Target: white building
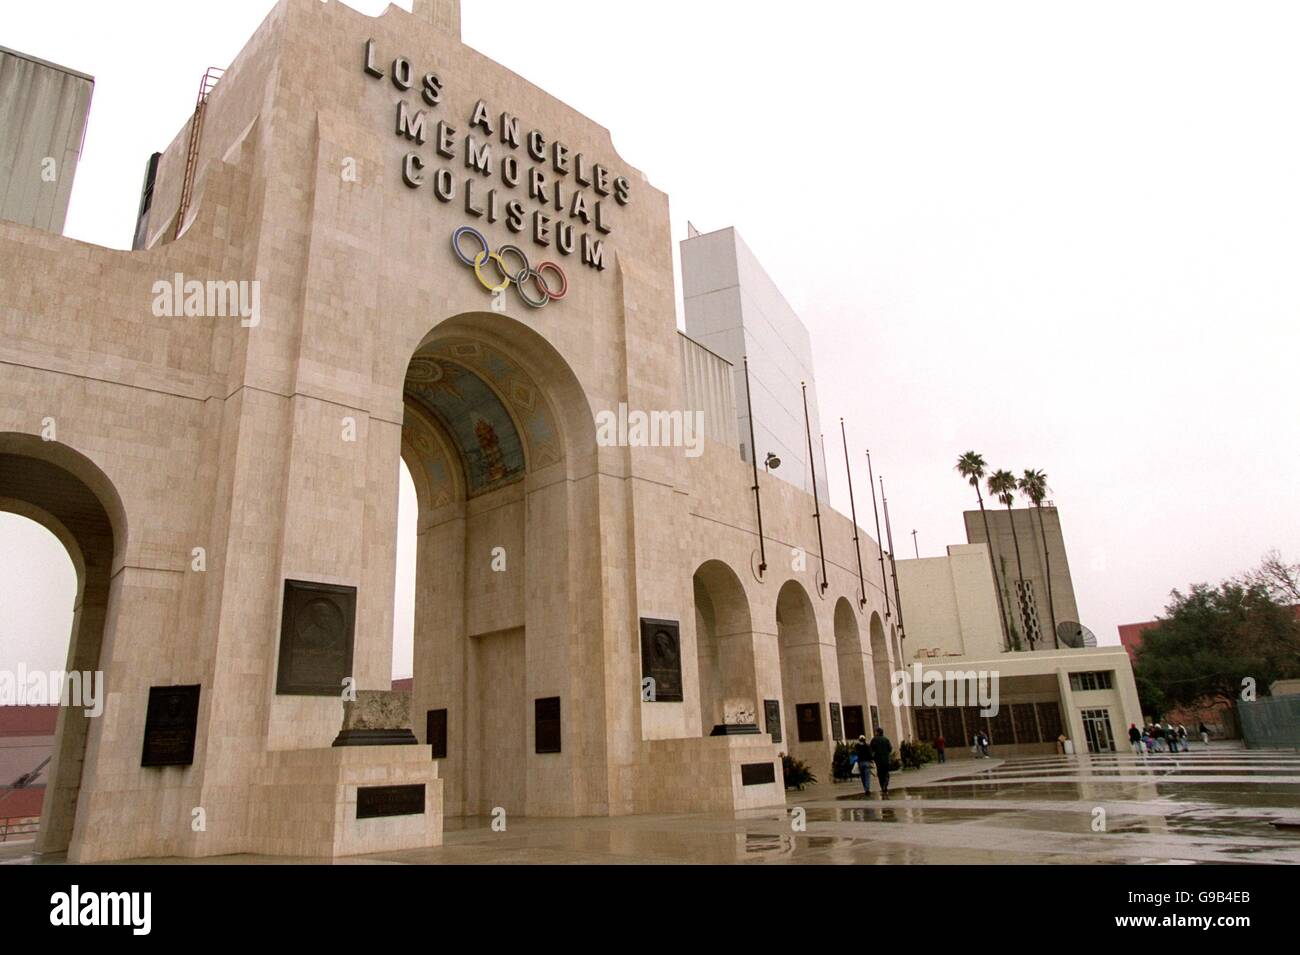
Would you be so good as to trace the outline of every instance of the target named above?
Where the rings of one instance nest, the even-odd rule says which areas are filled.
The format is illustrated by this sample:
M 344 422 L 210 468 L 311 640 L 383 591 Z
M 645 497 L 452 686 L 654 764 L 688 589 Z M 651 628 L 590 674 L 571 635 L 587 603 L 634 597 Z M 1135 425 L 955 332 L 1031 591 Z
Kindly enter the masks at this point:
M 752 405 L 757 462 L 762 466 L 768 453 L 776 455 L 782 463 L 772 474 L 811 494 L 812 487 L 801 383 L 807 383 L 808 412 L 816 470 L 817 493 L 823 506 L 829 504 L 810 339 L 807 329 L 733 227 L 709 233 L 693 235 L 680 243 L 686 334 L 733 365 L 739 441 L 744 461 L 750 462 L 749 401 Z M 752 393 L 747 395 L 744 360 L 747 355 Z
M 1130 661 L 1122 646 L 1008 651 L 1004 649 L 995 582 L 986 543 L 949 546 L 947 556 L 897 561 L 897 572 L 908 632 L 904 651 L 912 685 L 917 738 L 932 741 L 941 735 L 954 755 L 969 754 L 971 737 L 977 728 L 987 732 L 997 755 L 1026 755 L 1058 752 L 1057 740 L 1063 734 L 1077 752 L 1125 751 L 1129 723 L 1144 723 Z M 989 679 L 996 694 L 996 713 L 983 713 L 975 698 L 926 699 L 924 684 L 954 687 L 958 679 L 968 684 L 970 673 Z

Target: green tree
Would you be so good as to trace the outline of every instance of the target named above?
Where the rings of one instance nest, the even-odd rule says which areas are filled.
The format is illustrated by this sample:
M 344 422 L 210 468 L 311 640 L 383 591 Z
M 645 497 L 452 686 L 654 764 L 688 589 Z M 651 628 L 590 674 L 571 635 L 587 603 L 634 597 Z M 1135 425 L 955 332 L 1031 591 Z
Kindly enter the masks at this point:
M 1059 648 L 1059 640 L 1056 633 L 1057 626 L 1050 572 L 1050 562 L 1041 507 L 1048 492 L 1047 475 L 1041 470 L 1026 469 L 1018 482 L 1019 489 L 1032 503 L 1038 515 L 1042 544 L 1049 609 L 1054 645 Z
M 1006 506 L 1012 533 L 1017 565 L 1018 580 L 1019 584 L 1017 602 L 1019 606 L 1021 623 L 1029 640 L 1030 650 L 1035 649 L 1032 629 L 1029 624 L 1025 596 L 1025 589 L 1021 556 L 1012 508 L 1017 481 L 1013 473 L 1008 470 L 997 470 L 987 478 L 987 486 L 990 493 Z
M 972 450 L 960 455 L 955 468 L 977 492 L 977 498 L 989 549 L 990 561 L 993 566 L 995 578 L 995 588 L 998 593 L 998 604 L 1005 641 L 1010 648 L 1011 643 L 1007 617 L 1002 596 L 1002 589 L 997 582 L 997 567 L 993 557 L 993 543 L 981 491 L 981 483 L 986 471 L 986 462 L 980 454 Z
M 1136 655 L 1135 678 L 1149 689 L 1144 705 L 1197 706 L 1209 701 L 1230 708 L 1235 721 L 1237 704 L 1249 684 L 1264 695 L 1272 681 L 1300 675 L 1300 630 L 1293 609 L 1278 602 L 1264 584 L 1227 581 L 1216 587 L 1196 583 L 1185 593 L 1175 590 L 1158 626 L 1145 632 Z

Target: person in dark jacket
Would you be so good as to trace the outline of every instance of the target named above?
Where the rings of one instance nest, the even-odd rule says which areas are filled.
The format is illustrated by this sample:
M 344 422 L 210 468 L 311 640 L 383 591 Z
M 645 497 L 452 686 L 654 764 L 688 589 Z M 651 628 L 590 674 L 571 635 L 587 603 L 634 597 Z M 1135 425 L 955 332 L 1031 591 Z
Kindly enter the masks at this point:
M 888 796 L 890 771 L 890 758 L 893 749 L 891 741 L 886 737 L 882 728 L 876 726 L 874 737 L 870 744 L 871 755 L 873 757 L 881 790 L 883 796 Z
M 1142 732 L 1137 728 L 1135 723 L 1131 723 L 1128 732 L 1130 743 L 1136 754 L 1140 755 L 1144 755 L 1142 738 Z
M 872 758 L 871 749 L 864 734 L 860 735 L 854 747 L 854 753 L 857 759 L 857 764 L 861 777 L 864 793 L 870 796 L 870 763 Z

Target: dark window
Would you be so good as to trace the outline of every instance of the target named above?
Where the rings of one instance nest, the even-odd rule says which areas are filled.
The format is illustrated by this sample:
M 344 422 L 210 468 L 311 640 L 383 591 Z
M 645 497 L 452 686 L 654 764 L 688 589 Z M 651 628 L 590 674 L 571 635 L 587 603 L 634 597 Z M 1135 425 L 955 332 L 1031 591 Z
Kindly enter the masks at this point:
M 561 753 L 561 730 L 560 697 L 550 697 L 535 699 L 535 753 Z
M 1070 674 L 1070 682 L 1072 690 L 1078 691 L 1101 690 L 1108 690 L 1112 688 L 1112 671 L 1083 671 Z
M 831 731 L 833 740 L 838 741 L 843 741 L 843 729 L 842 725 L 840 704 L 832 701 L 829 705 Z
M 426 719 L 426 742 L 431 745 L 433 759 L 447 758 L 447 709 L 429 709 Z

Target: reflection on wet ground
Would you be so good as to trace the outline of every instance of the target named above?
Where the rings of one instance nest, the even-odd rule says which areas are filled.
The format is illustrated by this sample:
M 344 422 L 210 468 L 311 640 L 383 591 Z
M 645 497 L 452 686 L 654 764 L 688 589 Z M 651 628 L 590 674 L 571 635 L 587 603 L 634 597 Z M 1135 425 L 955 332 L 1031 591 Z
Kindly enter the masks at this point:
M 1276 827 L 1275 823 L 1300 825 L 1300 754 L 1215 747 L 1184 755 L 1047 757 L 969 762 L 896 774 L 890 798 L 864 797 L 857 783 L 819 785 L 787 794 L 787 807 L 732 814 L 691 814 L 571 819 L 508 819 L 505 832 L 494 831 L 487 816 L 446 820 L 444 846 L 337 860 L 341 863 L 543 863 L 890 864 L 1109 863 L 1300 863 L 1300 829 Z M 30 847 L 0 848 L 0 862 L 31 862 Z M 252 855 L 208 860 L 227 863 L 280 861 Z

